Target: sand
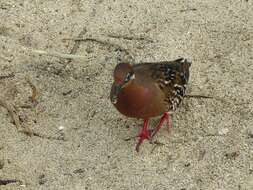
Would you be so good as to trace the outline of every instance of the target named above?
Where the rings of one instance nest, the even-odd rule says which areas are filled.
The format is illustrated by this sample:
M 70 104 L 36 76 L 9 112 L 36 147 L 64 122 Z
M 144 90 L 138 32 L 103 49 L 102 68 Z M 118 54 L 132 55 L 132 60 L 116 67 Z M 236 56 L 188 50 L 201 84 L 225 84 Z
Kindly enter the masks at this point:
M 158 190 L 253 190 L 253 52 L 253 0 L 211 0 L 207 1 L 139 0 L 122 1 L 104 0 L 63 0 L 59 1 L 25 0 L 0 0 L 0 98 L 12 105 L 20 119 L 22 127 L 30 129 L 38 135 L 30 137 L 18 131 L 5 107 L 0 107 L 0 180 L 17 180 L 4 184 L 0 184 L 0 189 L 37 189 L 54 190 L 63 189 L 76 190 L 80 189 L 91 190 L 109 189 Z M 136 62 L 172 60 L 181 57 L 192 59 L 191 73 L 188 94 L 212 95 L 215 99 L 185 99 L 183 103 L 173 115 L 173 129 L 169 135 L 164 127 L 154 139 L 164 145 L 159 146 L 145 141 L 138 154 L 134 149 L 136 139 L 124 140 L 136 135 L 143 121 L 124 117 L 110 103 L 109 96 L 113 70 L 120 58 L 124 57 L 124 51 L 119 51 L 119 45 L 123 49 L 128 49 Z M 30 49 L 46 51 L 51 54 L 58 53 L 81 55 L 73 60 L 46 55 L 40 55 Z M 37 103 L 31 103 L 31 87 L 27 81 L 26 76 L 38 89 Z M 117 46 L 104 45 L 93 41 L 76 42 L 72 38 L 90 38 L 116 44 Z M 160 118 L 153 118 L 151 124 L 155 125 Z

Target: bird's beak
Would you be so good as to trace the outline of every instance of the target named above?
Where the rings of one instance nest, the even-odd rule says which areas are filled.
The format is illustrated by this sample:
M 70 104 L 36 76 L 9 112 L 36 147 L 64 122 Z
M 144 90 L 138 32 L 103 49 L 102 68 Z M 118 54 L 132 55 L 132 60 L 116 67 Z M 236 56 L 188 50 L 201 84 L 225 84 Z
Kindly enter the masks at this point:
M 112 88 L 111 100 L 113 104 L 116 104 L 117 102 L 118 95 L 122 88 L 122 85 L 118 84 L 114 84 Z

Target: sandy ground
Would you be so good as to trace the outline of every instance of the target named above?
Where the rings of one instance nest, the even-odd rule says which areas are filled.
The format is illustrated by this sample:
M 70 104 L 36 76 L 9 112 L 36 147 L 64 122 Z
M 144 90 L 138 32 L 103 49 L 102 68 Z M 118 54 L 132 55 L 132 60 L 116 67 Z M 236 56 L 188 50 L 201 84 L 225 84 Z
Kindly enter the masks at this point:
M 120 1 L 108 0 L 57 0 L 0 0 L 0 98 L 14 106 L 23 127 L 29 127 L 42 137 L 34 136 L 30 137 L 17 131 L 12 119 L 4 107 L 0 107 L 0 180 L 17 180 L 17 183 L 0 184 L 0 189 L 71 189 L 100 190 L 104 189 L 175 190 L 253 190 L 253 184 L 253 51 L 253 0 L 211 0 L 207 1 L 141 0 Z M 136 140 L 123 140 L 137 134 L 141 121 L 124 117 L 115 110 L 108 99 L 112 80 L 112 72 L 121 54 L 116 48 L 92 42 L 75 42 L 64 38 L 85 38 L 89 37 L 120 45 L 131 52 L 136 62 L 170 60 L 183 56 L 192 59 L 191 75 L 188 93 L 214 96 L 218 99 L 186 99 L 173 116 L 173 129 L 170 135 L 163 128 L 155 139 L 165 145 L 156 147 L 146 141 L 138 154 L 134 151 Z M 84 57 L 79 59 L 69 60 L 33 53 L 28 48 L 44 50 L 49 52 L 72 53 Z M 28 75 L 39 92 L 36 106 L 31 105 L 31 88 L 26 79 Z M 153 118 L 152 125 L 156 123 L 159 118 Z

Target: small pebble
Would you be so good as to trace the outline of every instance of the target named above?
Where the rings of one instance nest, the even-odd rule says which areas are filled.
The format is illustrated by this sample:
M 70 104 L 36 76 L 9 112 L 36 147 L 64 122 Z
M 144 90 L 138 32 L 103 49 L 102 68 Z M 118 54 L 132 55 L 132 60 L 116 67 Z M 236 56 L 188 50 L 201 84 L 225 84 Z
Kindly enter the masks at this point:
M 229 129 L 227 128 L 223 128 L 219 130 L 218 133 L 220 135 L 226 135 L 229 131 Z
M 250 128 L 249 128 L 247 132 L 249 137 L 252 138 L 253 138 L 253 127 L 252 127 Z
M 45 174 L 41 174 L 39 177 L 39 185 L 41 185 L 45 184 L 47 180 L 46 181 Z
M 64 128 L 64 126 L 59 126 L 58 130 L 59 129 L 61 132 Z
M 0 160 L 0 169 L 3 169 L 4 165 L 4 160 Z

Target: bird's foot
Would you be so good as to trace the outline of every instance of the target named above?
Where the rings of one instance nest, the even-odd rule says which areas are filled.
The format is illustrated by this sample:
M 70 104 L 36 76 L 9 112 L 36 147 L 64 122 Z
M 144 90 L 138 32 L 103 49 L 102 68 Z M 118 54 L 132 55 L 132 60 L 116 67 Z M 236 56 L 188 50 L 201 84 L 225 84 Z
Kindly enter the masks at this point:
M 149 130 L 148 127 L 149 123 L 148 125 L 148 119 L 145 119 L 144 122 L 143 127 L 138 136 L 136 137 L 140 137 L 139 138 L 138 142 L 136 146 L 136 151 L 139 152 L 139 148 L 141 144 L 142 144 L 145 139 L 146 139 L 150 140 L 151 138 L 151 136 L 153 132 L 153 130 Z
M 167 123 L 168 129 L 168 133 L 172 127 L 172 124 L 171 119 L 169 113 L 165 112 L 161 118 L 158 124 L 153 131 L 151 135 L 151 141 L 152 139 L 161 128 L 164 122 L 166 121 Z
M 172 124 L 171 119 L 169 113 L 165 112 L 167 113 L 164 113 L 159 122 L 157 126 L 153 129 L 148 129 L 149 124 L 147 119 L 144 120 L 143 128 L 142 129 L 137 137 L 139 137 L 138 143 L 137 143 L 136 147 L 136 151 L 139 152 L 139 148 L 141 144 L 142 144 L 145 139 L 150 140 L 152 143 L 153 138 L 156 134 L 161 128 L 164 122 L 166 121 L 167 123 L 168 128 L 168 132 L 170 132 L 171 127 L 172 129 Z

